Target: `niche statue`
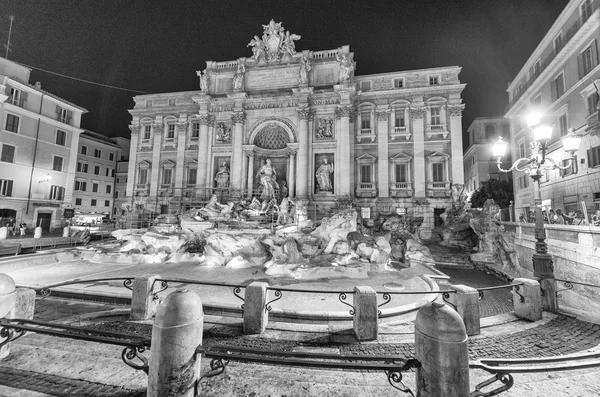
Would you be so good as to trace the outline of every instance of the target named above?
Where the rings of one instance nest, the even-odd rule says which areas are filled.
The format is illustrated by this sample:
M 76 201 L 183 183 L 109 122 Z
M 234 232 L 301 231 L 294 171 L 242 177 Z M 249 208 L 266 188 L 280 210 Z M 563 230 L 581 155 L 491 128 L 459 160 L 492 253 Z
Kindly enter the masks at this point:
M 215 180 L 217 184 L 217 188 L 227 188 L 229 185 L 230 172 L 226 162 L 224 161 L 221 166 L 214 179 Z
M 333 164 L 328 164 L 328 159 L 326 156 L 323 160 L 323 164 L 321 164 L 315 173 L 319 192 L 323 192 L 327 191 L 330 192 L 333 190 L 331 180 L 331 175 L 334 171 Z

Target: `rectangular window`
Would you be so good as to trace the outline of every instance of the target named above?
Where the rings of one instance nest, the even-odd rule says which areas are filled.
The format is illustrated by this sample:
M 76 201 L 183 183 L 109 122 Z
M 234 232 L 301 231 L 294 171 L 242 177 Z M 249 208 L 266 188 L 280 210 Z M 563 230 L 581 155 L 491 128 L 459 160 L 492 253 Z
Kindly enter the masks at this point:
M 593 68 L 594 64 L 593 60 L 592 47 L 590 46 L 580 55 L 581 59 L 582 71 L 582 77 L 590 73 Z
M 115 191 L 115 198 L 119 198 L 119 191 Z
M 95 166 L 94 169 L 94 174 L 96 175 L 100 175 L 100 166 Z
M 563 160 L 562 161 L 562 166 L 564 167 L 568 165 L 571 160 L 571 166 L 568 168 L 564 170 L 560 170 L 560 173 L 562 177 L 566 177 L 567 176 L 576 174 L 578 170 L 577 165 L 578 161 L 576 155 L 572 160 L 567 159 Z
M 8 131 L 16 133 L 18 132 L 19 125 L 19 121 L 20 121 L 19 117 L 11 114 L 7 114 L 6 125 L 5 129 Z
M 149 125 L 145 125 L 144 128 L 144 134 L 143 139 L 145 140 L 149 140 L 151 135 L 151 126 Z
M 592 0 L 586 0 L 580 5 L 580 9 L 581 19 L 584 21 L 588 19 L 591 15 L 593 11 L 592 2 Z
M 560 135 L 561 137 L 567 135 L 568 131 L 567 115 L 565 114 L 564 114 L 559 117 L 559 123 Z
M 438 85 L 439 83 L 439 76 L 429 76 L 429 84 L 432 85 Z
M 111 169 L 111 175 L 109 176 L 114 177 L 115 175 L 115 170 L 113 169 Z
M 371 127 L 370 119 L 371 117 L 371 113 L 369 112 L 362 112 L 361 115 L 361 129 L 370 129 Z
M 77 172 L 81 172 L 82 168 L 82 163 L 78 162 L 77 165 Z
M 109 161 L 114 161 L 115 155 L 114 153 L 109 153 Z
M 106 172 L 105 176 L 108 177 L 110 174 L 110 168 L 106 168 Z
M 97 206 L 97 199 L 91 199 L 91 206 L 93 207 Z
M 360 86 L 360 90 L 363 92 L 367 92 L 371 90 L 371 82 L 367 81 L 368 82 L 361 82 Z
M 431 125 L 441 125 L 441 108 L 437 107 L 436 108 L 432 108 L 430 109 L 431 115 Z
M 92 188 L 92 192 L 97 193 L 99 189 L 99 184 L 97 183 L 93 183 Z
M 16 106 L 21 106 L 21 91 L 17 89 L 11 87 L 10 90 L 10 95 L 7 101 L 7 102 Z
M 63 169 L 63 158 L 59 156 L 54 156 L 53 159 L 53 170 L 58 171 L 62 171 Z
M 4 162 L 13 163 L 14 163 L 15 150 L 15 146 L 10 145 L 6 144 L 3 144 L 1 153 L 0 157 L 0 161 Z
M 554 40 L 554 44 L 555 54 L 558 54 L 561 50 L 563 47 L 562 32 L 556 36 Z
M 163 174 L 162 183 L 163 185 L 167 185 L 171 184 L 172 174 L 172 169 L 170 168 L 167 168 L 163 169 Z
M 139 169 L 138 185 L 139 184 L 146 184 L 147 182 L 148 173 L 148 169 Z
M 173 139 L 175 134 L 175 125 L 173 124 L 168 124 L 167 133 L 167 139 Z
M 188 171 L 187 185 L 194 185 L 196 184 L 197 174 L 197 169 L 195 168 L 189 168 Z
M 396 182 L 407 182 L 407 168 L 406 164 L 396 164 L 395 167 L 395 174 Z
M 199 123 L 194 123 L 192 124 L 191 139 L 196 139 L 199 137 L 199 133 L 200 125 Z
M 562 73 L 555 79 L 555 80 L 551 82 L 551 88 L 552 100 L 553 102 L 560 98 L 565 93 L 564 84 L 564 77 Z
M 592 168 L 600 165 L 600 146 L 595 146 L 597 147 L 593 147 L 587 151 L 588 159 L 588 164 L 590 168 Z
M 73 190 L 82 191 L 86 191 L 87 182 L 85 181 L 75 181 L 75 189 Z
M 592 115 L 598 111 L 597 107 L 598 107 L 599 98 L 599 94 L 596 92 L 588 97 L 587 99 L 588 103 L 588 115 Z
M 432 163 L 433 182 L 443 182 L 445 181 L 444 172 L 444 163 Z
M 533 75 L 534 78 L 538 76 L 540 76 L 539 75 L 541 71 L 541 63 L 538 59 L 534 66 Z
M 64 194 L 64 188 L 60 186 L 54 185 L 53 184 L 50 188 L 50 192 L 49 199 L 52 200 L 63 200 Z
M 361 183 L 370 183 L 372 182 L 371 177 L 371 165 L 361 165 L 360 168 L 361 176 L 360 174 L 361 179 Z
M 105 200 L 105 207 L 109 207 L 110 205 L 110 200 Z
M 11 180 L 0 179 L 0 196 L 11 197 L 12 195 L 13 181 Z
M 519 157 L 522 158 L 526 157 L 527 156 L 526 151 L 526 145 L 524 141 L 521 141 L 518 143 L 519 147 Z
M 394 79 L 394 87 L 397 88 L 403 88 L 404 86 L 404 79 L 402 78 L 398 79 Z
M 395 127 L 404 127 L 406 126 L 405 122 L 405 114 L 404 110 L 400 110 L 395 112 Z
M 106 194 L 111 194 L 112 192 L 112 185 L 106 185 Z
M 66 132 L 61 130 L 57 130 L 56 134 L 56 138 L 55 143 L 58 145 L 65 146 L 66 144 Z
M 102 156 L 102 154 L 101 150 L 97 149 L 94 149 L 94 157 L 99 158 L 103 157 Z
M 81 146 L 81 154 L 83 155 L 87 155 L 87 150 L 88 150 L 87 146 Z
M 82 198 L 76 198 L 75 201 L 75 205 L 80 205 L 78 206 L 82 205 Z

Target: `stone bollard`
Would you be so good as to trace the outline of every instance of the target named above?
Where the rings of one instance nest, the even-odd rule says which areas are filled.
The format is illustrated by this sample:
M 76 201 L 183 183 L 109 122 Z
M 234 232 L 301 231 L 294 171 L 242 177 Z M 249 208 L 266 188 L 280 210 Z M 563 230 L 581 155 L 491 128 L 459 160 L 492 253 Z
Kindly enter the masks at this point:
M 3 240 L 7 238 L 8 234 L 8 228 L 5 226 L 1 227 L 0 228 L 0 240 Z
M 245 288 L 243 318 L 243 332 L 246 334 L 259 334 L 265 331 L 268 323 L 268 312 L 265 307 L 267 299 L 267 290 L 268 284 L 263 282 L 253 282 Z
M 39 226 L 35 228 L 34 233 L 34 238 L 38 239 L 42 237 L 42 228 Z
M 70 228 L 69 226 L 65 226 L 63 229 L 63 233 L 62 237 L 70 237 Z
M 450 288 L 456 291 L 456 294 L 451 294 L 451 303 L 455 304 L 457 312 L 463 320 L 466 328 L 467 335 L 478 335 L 480 332 L 480 318 L 479 295 L 477 289 L 463 285 L 450 285 Z
M 542 308 L 547 311 L 557 313 L 559 308 L 558 302 L 557 291 L 558 289 L 556 280 L 551 278 L 543 278 L 539 280 L 541 290 L 545 291 L 542 297 Z
M 353 323 L 353 327 L 356 338 L 360 341 L 372 340 L 376 340 L 378 335 L 378 314 L 377 293 L 373 288 L 366 286 L 355 286 L 354 291 L 353 304 L 354 308 Z
M 513 281 L 515 283 L 523 283 L 523 285 L 518 285 L 514 286 L 512 291 L 513 295 L 513 303 L 515 316 L 531 321 L 537 321 L 542 319 L 542 301 L 540 283 L 535 280 L 524 278 L 518 278 Z
M 0 274 L 0 318 L 11 318 L 16 303 L 17 295 L 15 283 L 11 277 L 5 274 Z M 10 351 L 9 342 L 0 348 L 0 360 L 8 356 Z M 6 338 L 0 336 L 0 342 L 6 340 Z
M 158 307 L 152 330 L 151 346 L 152 353 L 149 366 L 147 396 L 152 397 L 174 396 L 181 397 L 190 397 L 198 395 L 196 388 L 200 375 L 201 354 L 196 353 L 196 348 L 201 345 L 203 333 L 203 308 L 201 300 L 196 292 L 185 289 L 180 289 L 170 293 Z
M 160 278 L 160 274 L 151 276 L 136 277 L 133 282 L 131 308 L 130 315 L 130 320 L 147 320 L 152 318 L 155 314 L 159 303 L 158 299 L 155 300 L 153 294 L 160 289 L 160 282 L 155 282 L 155 280 Z
M 468 339 L 464 323 L 456 311 L 443 304 L 432 302 L 419 309 L 415 322 L 415 346 L 416 358 L 420 363 L 416 377 L 417 396 L 424 397 L 458 397 L 469 396 L 469 372 Z

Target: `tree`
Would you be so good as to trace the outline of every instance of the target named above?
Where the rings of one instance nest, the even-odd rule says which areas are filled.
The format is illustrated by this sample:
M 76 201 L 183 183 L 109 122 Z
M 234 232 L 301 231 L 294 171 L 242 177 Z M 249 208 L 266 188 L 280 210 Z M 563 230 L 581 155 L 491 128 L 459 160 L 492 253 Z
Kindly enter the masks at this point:
M 477 208 L 481 208 L 487 199 L 492 199 L 502 208 L 508 208 L 511 200 L 514 200 L 513 186 L 511 181 L 502 181 L 495 179 L 491 179 L 481 183 L 481 187 L 472 193 L 471 200 L 471 206 Z

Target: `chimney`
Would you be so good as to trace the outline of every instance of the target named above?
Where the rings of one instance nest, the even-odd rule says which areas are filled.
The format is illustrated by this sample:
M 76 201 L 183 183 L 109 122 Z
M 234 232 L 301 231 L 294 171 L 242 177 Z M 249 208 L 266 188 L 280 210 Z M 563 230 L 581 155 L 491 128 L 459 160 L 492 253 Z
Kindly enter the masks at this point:
M 34 88 L 41 90 L 41 82 L 39 81 L 37 81 L 34 86 L 36 87 Z

